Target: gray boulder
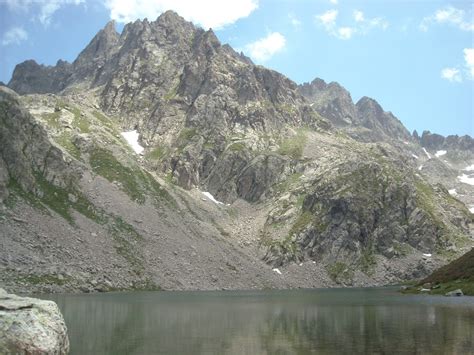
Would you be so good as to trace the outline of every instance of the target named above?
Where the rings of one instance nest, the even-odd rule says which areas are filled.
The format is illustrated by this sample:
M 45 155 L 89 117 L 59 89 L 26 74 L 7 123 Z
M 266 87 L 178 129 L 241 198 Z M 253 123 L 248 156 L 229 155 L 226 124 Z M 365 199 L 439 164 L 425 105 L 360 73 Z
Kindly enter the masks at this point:
M 55 302 L 33 298 L 21 297 L 8 293 L 0 288 L 0 352 L 3 354 L 67 354 L 69 351 L 69 340 L 67 334 L 67 329 L 61 313 Z
M 445 296 L 452 297 L 462 296 L 464 295 L 462 290 L 461 289 L 457 289 L 453 291 L 451 291 L 446 293 Z

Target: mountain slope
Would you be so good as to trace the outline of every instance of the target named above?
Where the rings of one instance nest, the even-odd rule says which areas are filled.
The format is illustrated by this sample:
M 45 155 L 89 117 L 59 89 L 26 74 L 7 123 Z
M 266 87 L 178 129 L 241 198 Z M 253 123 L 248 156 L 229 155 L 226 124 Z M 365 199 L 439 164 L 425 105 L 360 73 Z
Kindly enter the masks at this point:
M 428 283 L 434 287 L 431 292 L 433 293 L 442 294 L 461 288 L 464 294 L 474 296 L 474 249 L 471 250 L 457 259 L 435 271 L 429 276 L 421 281 L 419 285 L 421 286 Z
M 61 62 L 55 67 L 42 67 L 29 62 L 18 65 L 8 86 L 26 95 L 19 99 L 35 117 L 27 119 L 44 127 L 52 141 L 72 167 L 79 169 L 76 195 L 54 190 L 65 187 L 47 175 L 44 182 L 54 185 L 46 203 L 37 192 L 23 188 L 15 193 L 17 205 L 8 200 L 5 216 L 19 215 L 29 198 L 50 210 L 59 197 L 61 207 L 46 224 L 53 232 L 49 240 L 68 245 L 60 234 L 77 224 L 81 240 L 88 240 L 98 254 L 86 260 L 96 270 L 88 273 L 122 287 L 156 285 L 166 288 L 198 288 L 307 287 L 339 284 L 378 285 L 424 276 L 471 246 L 473 214 L 441 185 L 432 185 L 419 167 L 424 150 L 393 115 L 383 110 L 373 99 L 363 98 L 354 106 L 350 94 L 337 84 L 327 84 L 319 80 L 301 87 L 277 72 L 253 64 L 249 59 L 220 43 L 212 31 L 203 31 L 170 11 L 151 22 L 144 20 L 128 24 L 119 36 L 111 22 L 97 34 L 72 64 Z M 45 255 L 34 236 L 44 234 L 34 226 L 4 218 L 5 241 L 20 233 L 31 239 L 30 259 L 39 260 Z M 24 272 L 20 256 L 11 261 L 8 255 L 19 255 L 18 239 L 1 256 L 11 284 Z M 122 138 L 121 132 L 135 130 L 145 151 L 137 156 Z M 93 220 L 74 202 L 79 192 L 88 202 L 89 207 L 105 219 Z M 73 277 L 55 288 L 84 286 Z M 43 214 L 34 204 L 26 209 L 38 221 Z M 62 253 L 54 254 L 56 265 L 67 264 Z M 92 238 L 92 234 L 105 236 L 104 243 Z M 3 126 L 13 117 L 7 110 Z M 427 261 L 423 253 L 435 254 Z M 105 265 L 119 263 L 118 269 Z M 83 265 L 70 269 L 83 270 Z

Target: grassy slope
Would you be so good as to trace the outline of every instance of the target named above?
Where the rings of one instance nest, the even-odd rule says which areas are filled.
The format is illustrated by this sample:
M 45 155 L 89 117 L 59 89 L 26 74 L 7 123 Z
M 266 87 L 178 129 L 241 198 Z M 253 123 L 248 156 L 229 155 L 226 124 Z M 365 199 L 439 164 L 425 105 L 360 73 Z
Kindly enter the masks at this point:
M 474 247 L 473 249 L 459 258 L 439 269 L 429 276 L 420 282 L 420 286 L 426 283 L 439 284 L 440 287 L 432 290 L 432 293 L 438 294 L 442 294 L 459 288 L 463 290 L 464 294 L 474 296 Z

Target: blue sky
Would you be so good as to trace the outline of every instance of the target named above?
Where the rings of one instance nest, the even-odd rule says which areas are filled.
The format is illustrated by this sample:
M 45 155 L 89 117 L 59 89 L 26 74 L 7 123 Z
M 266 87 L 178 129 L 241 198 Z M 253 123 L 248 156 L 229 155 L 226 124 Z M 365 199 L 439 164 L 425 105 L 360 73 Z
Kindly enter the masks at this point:
M 243 51 L 257 63 L 279 71 L 298 83 L 306 82 L 318 77 L 328 81 L 337 81 L 351 92 L 354 102 L 364 95 L 374 98 L 388 111 L 392 111 L 410 130 L 416 129 L 420 132 L 426 129 L 443 134 L 468 134 L 474 137 L 474 38 L 473 1 L 331 0 L 72 0 L 0 0 L 0 80 L 7 83 L 16 64 L 28 59 L 34 59 L 39 63 L 54 65 L 58 59 L 73 60 L 110 18 L 117 20 L 117 28 L 120 32 L 124 23 L 140 18 L 154 19 L 163 11 L 170 8 L 205 28 L 212 27 L 221 41 Z

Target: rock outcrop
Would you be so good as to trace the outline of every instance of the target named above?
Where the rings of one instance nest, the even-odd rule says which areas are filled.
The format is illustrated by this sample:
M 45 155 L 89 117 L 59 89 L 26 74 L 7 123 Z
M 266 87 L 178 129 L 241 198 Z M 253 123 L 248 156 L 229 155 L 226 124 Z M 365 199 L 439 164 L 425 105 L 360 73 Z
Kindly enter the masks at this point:
M 18 94 L 5 87 L 0 87 L 0 139 L 1 143 L 0 148 L 0 205 L 8 196 L 7 184 L 17 184 L 26 191 L 33 192 L 38 188 L 36 181 L 39 174 L 49 181 L 61 186 L 69 184 L 72 179 L 74 169 L 65 161 L 62 151 L 51 144 L 44 129 L 24 107 L 20 104 Z
M 66 325 L 59 309 L 55 302 L 25 297 L 21 297 L 11 294 L 6 293 L 3 289 L 0 289 L 0 352 L 5 355 L 10 354 L 54 354 L 60 355 L 69 353 L 69 342 Z

